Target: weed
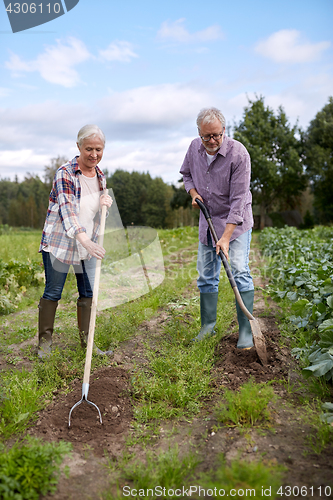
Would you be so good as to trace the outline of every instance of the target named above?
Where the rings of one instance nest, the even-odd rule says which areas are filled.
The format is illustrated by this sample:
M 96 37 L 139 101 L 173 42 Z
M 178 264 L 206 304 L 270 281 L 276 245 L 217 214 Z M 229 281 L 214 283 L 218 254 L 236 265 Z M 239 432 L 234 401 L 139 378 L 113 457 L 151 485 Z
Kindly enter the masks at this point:
M 128 435 L 126 441 L 126 446 L 129 447 L 134 446 L 140 443 L 143 447 L 148 444 L 160 434 L 158 423 L 155 422 L 146 424 L 139 424 L 138 422 L 134 421 L 132 425 L 132 431 Z
M 4 389 L 4 395 L 0 410 L 0 435 L 5 438 L 9 437 L 12 433 L 22 432 L 36 411 L 42 407 L 42 398 L 50 394 L 49 387 L 40 387 L 36 373 L 31 373 L 22 368 L 22 371 L 15 372 L 11 371 L 6 372 L 2 377 L 2 382 Z
M 139 491 L 146 492 L 147 494 L 140 495 L 140 498 L 155 498 L 154 493 L 158 495 L 159 487 L 163 493 L 164 490 L 167 494 L 162 497 L 168 499 L 174 497 L 168 495 L 168 491 L 172 490 L 181 489 L 186 482 L 187 477 L 190 475 L 199 462 L 198 458 L 192 453 L 184 457 L 180 457 L 177 445 L 159 454 L 151 452 L 146 453 L 145 462 L 129 462 L 123 465 L 120 476 L 123 484 L 126 480 L 134 486 L 123 486 L 123 494 L 132 489 Z M 104 500 L 110 500 L 115 498 L 108 493 Z
M 23 500 L 37 500 L 43 495 L 55 492 L 60 473 L 59 467 L 65 455 L 69 453 L 71 449 L 71 445 L 65 442 L 55 443 L 44 443 L 39 440 L 29 437 L 25 438 L 27 439 L 15 444 L 10 450 L 0 443 L 0 495 L 1 499 L 6 500 L 18 499 Z
M 322 405 L 320 401 L 313 400 L 312 402 L 307 402 L 303 407 L 303 413 L 301 417 L 304 423 L 311 426 L 311 431 L 307 433 L 305 440 L 307 444 L 311 451 L 319 455 L 332 440 L 333 434 L 333 429 L 331 425 L 325 421 L 322 420 L 320 412 Z M 310 452 L 307 449 L 304 453 L 305 456 Z
M 249 427 L 264 421 L 268 422 L 270 419 L 270 413 L 268 409 L 268 403 L 274 401 L 278 398 L 274 393 L 273 388 L 268 385 L 263 383 L 257 384 L 251 379 L 241 386 L 239 392 L 233 392 L 228 389 L 225 390 L 224 397 L 227 401 L 218 408 L 217 415 L 218 420 L 224 423 L 238 426 Z
M 237 499 L 241 499 L 251 497 L 264 496 L 273 499 L 277 498 L 277 491 L 282 481 L 283 470 L 287 470 L 275 462 L 266 462 L 258 461 L 247 462 L 243 460 L 233 460 L 230 465 L 226 465 L 223 455 L 220 459 L 220 464 L 217 470 L 211 471 L 209 473 L 201 474 L 199 482 L 201 489 L 201 496 L 205 496 L 202 490 L 214 491 L 215 487 L 220 495 Z M 207 494 L 212 497 L 212 493 Z M 199 496 L 194 496 L 194 498 L 199 498 Z

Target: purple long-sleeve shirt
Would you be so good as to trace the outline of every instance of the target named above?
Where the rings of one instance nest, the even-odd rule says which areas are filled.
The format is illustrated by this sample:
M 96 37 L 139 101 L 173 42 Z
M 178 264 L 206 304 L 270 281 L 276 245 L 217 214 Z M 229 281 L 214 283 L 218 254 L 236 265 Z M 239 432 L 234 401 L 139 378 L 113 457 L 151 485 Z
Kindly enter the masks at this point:
M 253 226 L 252 204 L 252 196 L 250 190 L 251 165 L 249 153 L 241 143 L 228 137 L 224 136 L 222 144 L 215 156 L 213 161 L 209 166 L 205 149 L 200 138 L 194 139 L 190 145 L 180 171 L 183 176 L 185 188 L 188 193 L 193 187 L 201 196 L 205 204 L 208 208 L 218 237 L 221 238 L 227 223 L 235 224 L 236 228 L 232 234 L 231 241 L 247 231 Z M 207 232 L 208 224 L 203 214 L 200 212 L 199 227 L 199 240 L 207 246 Z

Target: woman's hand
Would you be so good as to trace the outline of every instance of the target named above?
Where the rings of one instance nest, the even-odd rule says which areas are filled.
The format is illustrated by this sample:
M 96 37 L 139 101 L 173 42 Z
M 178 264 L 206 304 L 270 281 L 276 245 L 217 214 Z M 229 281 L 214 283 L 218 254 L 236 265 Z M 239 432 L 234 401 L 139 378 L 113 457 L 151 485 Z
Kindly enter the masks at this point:
M 106 252 L 104 248 L 98 244 L 89 239 L 89 238 L 85 232 L 83 232 L 76 235 L 76 238 L 92 257 L 96 257 L 97 259 L 102 260 Z
M 100 197 L 100 206 L 102 207 L 104 205 L 108 207 L 106 208 L 110 208 L 113 202 L 113 200 L 110 196 L 106 194 L 102 194 Z

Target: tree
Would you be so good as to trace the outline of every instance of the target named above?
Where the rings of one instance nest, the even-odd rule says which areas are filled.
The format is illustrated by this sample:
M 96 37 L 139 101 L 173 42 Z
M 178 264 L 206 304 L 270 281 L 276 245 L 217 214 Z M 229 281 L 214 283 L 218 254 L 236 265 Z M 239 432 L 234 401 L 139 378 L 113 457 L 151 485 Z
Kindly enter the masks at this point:
M 314 195 L 314 205 L 318 212 L 319 222 L 325 223 L 333 221 L 333 97 L 329 97 L 329 101 L 311 122 L 305 135 L 305 141 L 306 167 L 312 184 Z
M 306 187 L 307 180 L 303 170 L 302 155 L 302 141 L 296 136 L 302 134 L 297 125 L 291 127 L 282 106 L 278 108 L 276 116 L 273 110 L 264 104 L 264 98 L 261 96 L 252 102 L 249 98 L 249 105 L 245 107 L 242 121 L 234 129 L 234 138 L 244 144 L 250 154 L 252 168 L 251 187 L 254 203 L 259 205 L 261 210 L 261 228 L 264 228 L 264 216 L 273 206 L 278 209 L 295 208 L 297 198 Z
M 50 160 L 50 165 L 45 166 L 44 169 L 44 178 L 45 184 L 46 184 L 51 187 L 52 185 L 55 173 L 59 167 L 65 164 L 68 160 L 65 156 L 60 156 L 59 154 L 59 156 Z
M 110 176 L 107 172 L 107 185 L 112 188 L 122 221 L 124 226 L 132 225 L 144 225 L 144 218 L 142 213 L 142 209 L 147 197 L 147 190 L 152 180 L 150 174 L 146 173 L 132 172 L 133 173 L 118 169 Z
M 170 197 L 170 188 L 164 182 L 161 178 L 154 178 L 151 182 L 147 190 L 146 200 L 142 208 L 142 212 L 144 219 L 145 225 L 157 228 L 164 228 L 166 220 L 167 214 L 167 205 L 169 201 Z
M 187 193 L 185 189 L 184 184 L 182 184 L 182 186 L 177 188 L 176 186 L 172 185 L 173 192 L 173 196 L 170 203 L 172 209 L 174 210 L 179 208 L 182 207 L 185 209 L 187 208 L 191 208 L 192 204 L 192 200 L 191 196 Z M 179 182 L 183 182 L 183 178 L 182 177 L 179 181 Z

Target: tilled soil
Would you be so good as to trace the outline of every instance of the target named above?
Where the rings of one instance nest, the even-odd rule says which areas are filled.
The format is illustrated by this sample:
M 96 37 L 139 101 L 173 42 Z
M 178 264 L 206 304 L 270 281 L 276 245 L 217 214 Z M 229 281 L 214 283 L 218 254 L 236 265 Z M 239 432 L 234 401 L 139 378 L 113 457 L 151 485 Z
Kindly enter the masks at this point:
M 132 417 L 132 409 L 128 391 L 128 373 L 121 368 L 111 366 L 95 372 L 91 378 L 88 395 L 88 401 L 97 405 L 101 413 L 102 424 L 100 420 L 98 410 L 84 400 L 76 408 L 72 407 L 81 400 L 82 392 L 82 382 L 76 380 L 72 385 L 72 390 L 69 394 L 61 396 L 40 413 L 39 419 L 30 434 L 41 437 L 49 441 L 56 441 L 63 440 L 74 443 L 80 448 L 80 444 L 93 450 L 95 455 L 101 457 L 106 452 L 112 451 L 115 445 L 119 443 L 120 439 L 128 430 Z M 69 427 L 69 413 L 72 408 L 71 418 Z

